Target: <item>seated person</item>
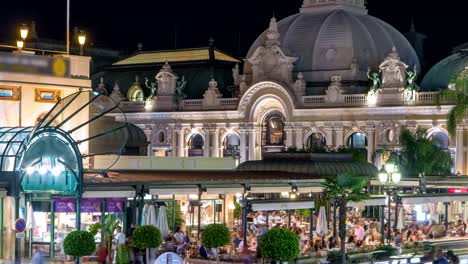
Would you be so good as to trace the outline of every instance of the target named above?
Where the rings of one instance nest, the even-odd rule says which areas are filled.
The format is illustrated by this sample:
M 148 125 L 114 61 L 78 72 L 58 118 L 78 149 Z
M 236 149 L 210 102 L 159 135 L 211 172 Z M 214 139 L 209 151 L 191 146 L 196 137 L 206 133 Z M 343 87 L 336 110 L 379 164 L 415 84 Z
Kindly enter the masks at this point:
M 177 246 L 177 248 L 176 253 L 179 254 L 183 253 L 183 251 L 187 250 L 189 246 L 190 240 L 189 236 L 188 231 L 185 231 L 184 234 L 183 238 L 182 243 Z

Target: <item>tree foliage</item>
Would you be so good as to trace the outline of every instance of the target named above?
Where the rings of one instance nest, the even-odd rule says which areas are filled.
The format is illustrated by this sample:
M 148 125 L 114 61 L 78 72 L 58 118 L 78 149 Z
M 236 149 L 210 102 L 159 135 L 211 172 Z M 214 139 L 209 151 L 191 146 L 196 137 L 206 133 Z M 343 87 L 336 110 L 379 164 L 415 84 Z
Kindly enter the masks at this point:
M 341 174 L 335 177 L 326 177 L 324 183 L 322 183 L 324 198 L 328 200 L 336 200 L 339 208 L 339 234 L 341 242 L 341 248 L 342 264 L 346 263 L 345 249 L 346 229 L 346 206 L 349 201 L 356 202 L 362 201 L 368 199 L 369 195 L 363 189 L 368 182 L 368 178 L 364 177 L 355 176 L 347 174 Z
M 452 167 L 452 161 L 448 152 L 436 146 L 432 140 L 427 137 L 427 131 L 420 128 L 414 133 L 406 129 L 403 130 L 400 136 L 400 141 L 402 146 L 401 155 L 401 163 L 403 175 L 417 175 L 420 173 L 424 173 L 428 175 L 449 175 Z
M 95 242 L 94 237 L 90 232 L 86 231 L 73 231 L 66 236 L 64 242 L 64 251 L 67 255 L 74 256 L 87 256 L 93 254 L 96 250 L 96 246 Z
M 140 226 L 135 229 L 133 234 L 132 237 L 133 246 L 137 248 L 142 250 L 148 248 L 157 248 L 162 242 L 161 234 L 159 229 L 151 225 L 143 225 L 145 226 Z
M 208 248 L 218 248 L 229 244 L 230 242 L 230 233 L 228 228 L 223 224 L 210 224 L 203 230 L 201 239 L 204 246 Z
M 298 236 L 288 229 L 278 228 L 273 228 L 267 232 L 262 236 L 260 240 L 259 247 L 261 254 L 264 258 L 275 261 L 290 261 L 294 259 L 299 256 L 299 240 Z
M 449 88 L 441 91 L 436 98 L 438 106 L 445 100 L 449 100 L 453 102 L 454 106 L 451 110 L 448 116 L 447 123 L 447 129 L 451 137 L 455 137 L 458 123 L 464 119 L 467 110 L 468 100 L 468 70 L 466 69 L 459 74 L 451 84 L 449 84 Z
M 176 202 L 175 203 L 175 226 L 182 226 L 185 222 L 183 218 L 183 217 L 180 204 Z M 169 228 L 171 228 L 172 229 L 174 227 L 173 220 L 173 205 L 172 203 L 168 203 L 167 210 L 166 208 L 168 222 Z M 175 232 L 175 230 L 173 230 L 171 231 Z

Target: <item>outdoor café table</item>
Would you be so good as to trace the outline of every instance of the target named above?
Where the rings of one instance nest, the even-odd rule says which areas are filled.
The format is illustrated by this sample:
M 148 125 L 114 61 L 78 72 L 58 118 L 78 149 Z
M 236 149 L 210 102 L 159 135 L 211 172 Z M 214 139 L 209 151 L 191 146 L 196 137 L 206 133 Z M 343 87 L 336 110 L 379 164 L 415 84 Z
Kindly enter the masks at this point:
M 410 263 L 410 260 L 417 254 L 413 253 L 407 253 L 409 254 L 404 254 L 400 255 L 390 256 L 390 264 L 397 260 L 398 262 L 398 264 L 403 260 L 406 260 L 406 263 Z

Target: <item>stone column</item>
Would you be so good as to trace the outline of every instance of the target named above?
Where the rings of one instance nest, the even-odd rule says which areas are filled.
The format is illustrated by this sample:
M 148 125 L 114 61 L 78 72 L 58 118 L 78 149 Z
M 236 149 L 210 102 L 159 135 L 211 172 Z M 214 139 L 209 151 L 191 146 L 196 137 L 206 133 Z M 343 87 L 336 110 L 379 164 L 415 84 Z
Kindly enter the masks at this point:
M 324 126 L 323 130 L 325 133 L 325 137 L 326 145 L 329 146 L 333 146 L 333 132 L 332 127 L 327 127 L 329 126 L 325 127 Z
M 246 133 L 247 133 L 246 129 L 242 128 L 239 129 L 240 137 L 240 144 L 239 148 L 240 152 L 240 161 L 241 163 L 247 160 L 247 156 L 246 149 L 247 142 Z
M 178 157 L 183 157 L 185 156 L 184 135 L 184 131 L 185 130 L 181 129 L 177 131 L 178 137 L 178 154 L 177 152 Z
M 368 144 L 367 149 L 367 161 L 370 163 L 374 163 L 372 162 L 373 152 L 374 154 L 375 138 L 374 136 L 375 132 L 375 128 L 372 126 L 368 126 L 366 130 L 367 130 L 367 140 Z
M 286 147 L 288 148 L 292 146 L 293 146 L 293 128 L 290 126 L 286 126 L 284 130 L 285 130 L 286 136 Z
M 213 132 L 213 142 L 212 153 L 212 157 L 220 157 L 219 140 L 219 129 L 214 129 Z
M 212 130 L 208 128 L 209 129 L 205 129 L 204 147 L 204 157 L 210 157 L 210 151 L 211 145 L 210 138 L 211 140 L 210 135 Z
M 295 134 L 295 144 L 298 149 L 302 149 L 304 147 L 303 136 L 303 128 L 301 127 L 296 127 L 294 128 Z
M 334 127 L 336 137 L 335 142 L 335 146 L 337 147 L 345 145 L 343 143 L 343 127 Z
M 148 142 L 147 151 L 147 156 L 152 156 L 152 129 L 151 127 L 149 128 L 145 128 L 144 132 L 146 137 L 146 141 Z
M 463 127 L 457 127 L 456 134 L 456 139 L 455 143 L 456 147 L 456 154 L 455 167 L 455 171 L 456 175 L 459 171 L 462 176 L 464 173 L 463 168 L 464 158 L 463 149 L 464 145 L 463 138 L 464 132 Z
M 255 160 L 256 139 L 256 128 L 254 127 L 250 129 L 249 130 L 249 145 L 248 154 L 249 152 L 248 160 Z

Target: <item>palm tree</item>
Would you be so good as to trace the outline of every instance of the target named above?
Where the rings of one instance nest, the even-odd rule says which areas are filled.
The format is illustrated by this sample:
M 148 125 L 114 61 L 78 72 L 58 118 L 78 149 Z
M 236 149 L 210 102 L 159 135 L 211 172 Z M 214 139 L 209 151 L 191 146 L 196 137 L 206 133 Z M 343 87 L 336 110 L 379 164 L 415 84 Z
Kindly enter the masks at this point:
M 368 199 L 370 195 L 363 191 L 364 186 L 368 183 L 368 179 L 364 177 L 355 176 L 347 174 L 341 174 L 335 177 L 326 177 L 324 184 L 322 182 L 324 198 L 328 200 L 333 200 L 334 198 L 337 202 L 336 204 L 339 208 L 339 235 L 341 243 L 341 252 L 342 264 L 346 263 L 345 241 L 346 237 L 346 210 L 348 201 L 357 202 Z
M 400 140 L 402 148 L 401 153 L 401 162 L 403 174 L 408 176 L 412 175 L 415 176 L 420 174 L 441 175 L 449 175 L 452 167 L 452 161 L 448 152 L 435 145 L 433 141 L 426 136 L 427 132 L 425 129 L 420 128 L 414 133 L 406 129 L 401 132 Z
M 454 106 L 448 115 L 447 126 L 448 131 L 451 137 L 455 137 L 456 133 L 457 124 L 464 119 L 468 104 L 468 66 L 456 78 L 453 83 L 449 84 L 447 89 L 441 91 L 436 98 L 437 103 L 439 106 L 444 99 L 454 100 Z
M 107 256 L 109 260 L 112 260 L 111 252 L 112 248 L 112 242 L 114 235 L 114 233 L 117 228 L 120 224 L 120 221 L 116 219 L 115 215 L 107 214 L 101 227 L 101 231 L 104 237 L 104 241 L 106 241 L 107 251 L 108 255 Z

